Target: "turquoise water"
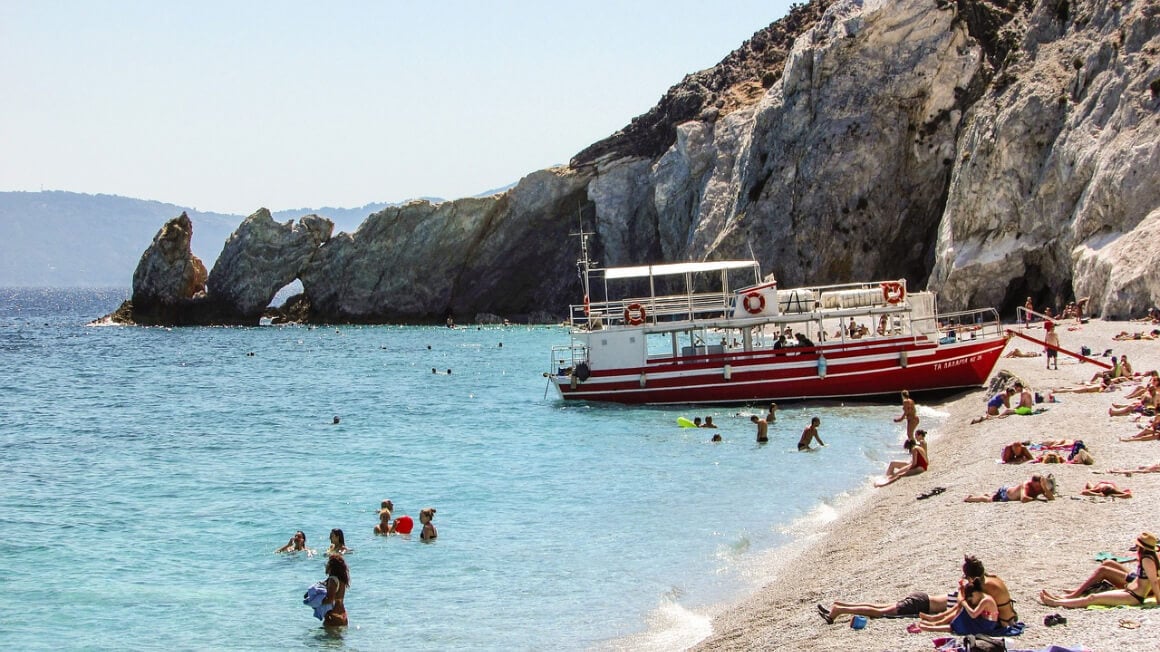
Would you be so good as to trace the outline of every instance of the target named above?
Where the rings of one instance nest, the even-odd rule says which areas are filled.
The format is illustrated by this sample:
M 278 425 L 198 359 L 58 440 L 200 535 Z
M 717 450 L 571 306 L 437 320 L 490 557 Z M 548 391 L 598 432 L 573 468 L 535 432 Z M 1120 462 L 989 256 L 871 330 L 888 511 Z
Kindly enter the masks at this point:
M 0 291 L 0 578 L 23 607 L 0 620 L 0 640 L 11 649 L 511 649 L 546 650 L 596 648 L 648 628 L 650 614 L 675 605 L 688 615 L 751 588 L 748 572 L 762 553 L 789 543 L 784 527 L 881 473 L 885 460 L 901 456 L 897 405 L 784 405 L 767 446 L 756 446 L 748 408 L 634 408 L 564 404 L 545 392 L 550 345 L 567 341 L 558 327 L 399 327 L 127 328 L 84 325 L 116 307 L 127 291 Z M 345 530 L 352 582 L 346 599 L 352 625 L 339 635 L 325 632 L 300 600 L 307 585 L 324 577 L 324 556 L 272 554 L 297 528 L 306 531 L 309 546 L 325 550 L 328 531 Z M 440 537 L 431 545 L 412 537 L 374 537 L 379 501 L 390 497 L 401 515 L 433 505 Z M 821 416 L 826 449 L 804 455 L 793 447 L 811 415 Z M 710 444 L 711 431 L 677 429 L 675 417 L 712 414 L 725 443 Z

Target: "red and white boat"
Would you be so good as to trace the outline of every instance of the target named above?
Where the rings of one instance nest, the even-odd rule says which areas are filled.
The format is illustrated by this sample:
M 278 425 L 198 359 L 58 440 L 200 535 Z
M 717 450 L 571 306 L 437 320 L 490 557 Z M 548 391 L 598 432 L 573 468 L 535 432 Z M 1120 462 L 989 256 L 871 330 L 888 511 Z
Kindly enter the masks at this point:
M 586 245 L 579 265 L 585 292 L 584 303 L 571 306 L 570 344 L 553 347 L 551 371 L 546 374 L 563 399 L 638 404 L 732 404 L 787 399 L 817 399 L 872 396 L 896 393 L 978 387 L 986 382 L 1007 342 L 997 312 L 991 308 L 939 314 L 931 291 L 909 292 L 905 280 L 781 289 L 771 277 L 763 278 L 755 261 L 690 262 L 601 269 L 589 266 Z M 779 346 L 778 337 L 789 329 L 806 337 L 803 345 Z M 603 300 L 590 302 L 591 280 L 603 286 Z

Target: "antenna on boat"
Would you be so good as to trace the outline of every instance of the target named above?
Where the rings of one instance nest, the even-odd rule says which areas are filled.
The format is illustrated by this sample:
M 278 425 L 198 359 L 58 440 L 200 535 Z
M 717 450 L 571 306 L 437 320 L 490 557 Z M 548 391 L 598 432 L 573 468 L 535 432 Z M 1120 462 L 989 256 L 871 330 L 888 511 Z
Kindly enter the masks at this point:
M 582 215 L 582 206 L 578 208 L 578 219 L 580 228 L 578 232 L 571 233 L 570 235 L 579 237 L 581 245 L 581 256 L 577 261 L 577 268 L 582 284 L 583 289 L 585 313 L 587 314 L 589 303 L 589 271 L 597 262 L 589 260 L 587 240 L 589 236 L 594 235 L 594 232 L 586 232 L 584 229 Z

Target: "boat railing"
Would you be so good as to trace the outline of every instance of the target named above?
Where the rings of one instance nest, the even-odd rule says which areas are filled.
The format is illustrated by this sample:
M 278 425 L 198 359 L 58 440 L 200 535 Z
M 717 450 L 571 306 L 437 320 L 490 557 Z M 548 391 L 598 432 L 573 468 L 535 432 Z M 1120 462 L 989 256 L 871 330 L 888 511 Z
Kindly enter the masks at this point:
M 966 340 L 989 339 L 1006 337 L 1005 331 L 997 310 L 993 308 L 980 308 L 939 314 L 933 316 L 913 319 L 912 324 L 915 332 L 938 338 L 939 344 L 949 344 Z
M 706 319 L 724 316 L 730 309 L 734 294 L 719 292 L 701 293 L 629 298 L 571 306 L 571 325 L 578 327 L 597 329 L 610 326 L 645 323 L 678 319 Z

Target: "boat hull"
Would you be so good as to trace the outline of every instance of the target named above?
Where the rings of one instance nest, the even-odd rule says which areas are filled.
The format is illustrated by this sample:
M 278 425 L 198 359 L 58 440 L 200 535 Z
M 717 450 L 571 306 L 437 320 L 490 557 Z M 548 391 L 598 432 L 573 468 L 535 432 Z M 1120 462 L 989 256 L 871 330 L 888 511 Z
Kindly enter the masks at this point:
M 1004 338 L 991 338 L 946 344 L 908 338 L 899 338 L 856 344 L 843 344 L 804 350 L 788 350 L 712 355 L 650 361 L 643 367 L 591 371 L 588 378 L 582 381 L 571 376 L 557 376 L 552 379 L 563 399 L 638 404 L 735 404 L 776 400 L 872 397 L 907 390 L 917 392 L 979 387 L 986 382 L 1005 346 Z

